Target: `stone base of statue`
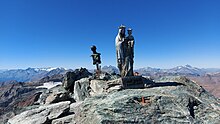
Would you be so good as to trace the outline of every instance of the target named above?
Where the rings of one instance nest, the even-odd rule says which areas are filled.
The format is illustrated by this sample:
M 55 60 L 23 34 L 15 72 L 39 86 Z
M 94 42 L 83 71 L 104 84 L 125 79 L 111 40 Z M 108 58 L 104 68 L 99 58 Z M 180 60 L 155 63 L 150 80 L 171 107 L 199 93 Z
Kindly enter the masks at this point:
M 137 89 L 149 87 L 153 85 L 154 83 L 152 80 L 145 78 L 141 76 L 130 76 L 126 77 L 123 77 L 122 80 L 122 88 L 125 89 Z

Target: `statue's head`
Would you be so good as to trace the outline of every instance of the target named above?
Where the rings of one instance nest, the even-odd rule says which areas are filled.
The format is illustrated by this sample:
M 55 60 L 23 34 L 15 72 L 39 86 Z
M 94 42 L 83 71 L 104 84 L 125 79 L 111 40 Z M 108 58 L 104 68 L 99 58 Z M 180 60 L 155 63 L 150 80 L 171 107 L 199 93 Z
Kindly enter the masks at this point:
M 91 46 L 91 50 L 94 52 L 96 52 L 96 46 L 92 45 L 94 46 Z
M 119 27 L 119 33 L 121 36 L 125 36 L 125 30 L 126 26 L 122 25 L 120 26 Z
M 133 34 L 132 33 L 132 29 L 131 28 L 127 28 L 129 29 L 127 30 L 129 35 Z

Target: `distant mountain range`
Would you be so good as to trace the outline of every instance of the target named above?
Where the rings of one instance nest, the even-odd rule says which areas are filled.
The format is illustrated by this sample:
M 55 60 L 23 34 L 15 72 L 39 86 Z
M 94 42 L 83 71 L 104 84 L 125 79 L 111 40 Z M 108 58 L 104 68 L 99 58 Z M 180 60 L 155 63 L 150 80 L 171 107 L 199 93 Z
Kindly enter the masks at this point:
M 39 80 L 45 77 L 50 76 L 61 74 L 65 74 L 68 71 L 74 71 L 70 69 L 60 68 L 54 68 L 48 67 L 50 68 L 32 68 L 22 69 L 4 70 L 0 70 L 0 82 L 8 82 L 10 81 L 15 82 L 13 81 L 23 82 L 34 81 Z M 184 65 L 186 66 L 179 66 L 169 69 L 152 68 L 150 67 L 135 69 L 134 71 L 139 73 L 140 75 L 149 76 L 155 77 L 156 76 L 177 75 L 192 76 L 201 76 L 207 74 L 212 74 L 220 72 L 220 69 L 216 68 L 199 68 L 193 67 L 189 65 Z M 118 69 L 114 66 L 110 66 L 112 65 L 108 66 L 104 66 L 102 67 L 102 71 L 110 73 L 119 73 Z M 89 70 L 92 72 L 94 72 L 94 70 Z
M 108 66 L 104 66 L 102 67 L 102 71 L 110 73 L 110 74 L 113 73 L 119 74 L 119 72 L 118 68 L 117 68 L 114 66 L 110 66 L 112 65 Z
M 212 74 L 220 72 L 220 69 L 218 68 L 201 68 L 193 67 L 189 65 L 184 65 L 186 66 L 179 66 L 172 68 L 168 69 L 164 69 L 148 67 L 136 69 L 135 68 L 134 72 L 138 72 L 141 75 L 149 76 L 162 75 L 180 75 L 191 76 L 189 75 L 194 76 L 201 76 L 207 74 Z M 116 72 L 114 73 L 119 73 L 118 69 L 116 67 L 109 65 L 111 66 L 104 66 L 102 69 L 102 71 L 109 72 L 109 73 Z
M 140 73 L 142 75 L 150 75 L 148 76 L 157 75 L 192 75 L 197 76 L 202 75 L 206 73 L 207 73 L 207 71 L 203 69 L 198 68 L 190 66 L 191 65 L 186 65 L 184 66 L 179 66 L 169 69 L 152 68 L 151 67 L 143 68 L 135 70 L 136 71 Z
M 28 68 L 26 69 L 21 69 L 5 70 L 1 70 L 0 73 L 0 82 L 11 81 L 25 82 L 38 80 L 47 76 L 52 76 L 58 74 L 64 74 L 68 71 L 72 71 L 70 69 L 60 68 Z

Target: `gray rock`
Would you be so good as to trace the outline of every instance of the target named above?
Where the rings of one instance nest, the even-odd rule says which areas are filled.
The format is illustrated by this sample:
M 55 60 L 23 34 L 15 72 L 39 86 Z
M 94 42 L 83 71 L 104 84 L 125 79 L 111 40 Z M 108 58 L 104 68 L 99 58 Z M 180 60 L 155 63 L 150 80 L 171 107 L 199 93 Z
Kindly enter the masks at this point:
M 105 86 L 106 88 L 107 81 L 99 80 L 91 80 L 90 83 L 91 90 L 90 95 L 92 96 L 96 95 L 101 94 L 105 91 Z
M 105 91 L 108 93 L 112 91 L 117 91 L 122 89 L 122 79 L 121 78 L 117 78 L 119 79 L 111 80 L 106 82 Z
M 114 91 L 119 91 L 119 90 L 132 88 L 133 89 L 149 87 L 154 85 L 154 82 L 152 80 L 139 76 L 130 76 L 132 77 L 119 78 L 112 80 L 107 81 L 103 80 L 91 80 L 90 83 L 91 90 L 90 94 L 91 96 L 103 94 L 101 93 L 108 93 Z
M 111 75 L 107 73 L 102 72 L 99 76 L 99 79 L 102 80 L 110 80 L 111 79 Z
M 116 79 L 107 81 L 103 80 L 91 80 L 90 83 L 91 92 L 90 93 L 91 96 L 99 95 L 105 93 L 105 94 L 113 91 L 117 91 L 122 89 L 122 79 L 120 78 Z
M 72 113 L 77 113 L 78 110 L 79 112 L 79 108 L 83 102 L 84 101 L 81 101 L 73 103 L 70 105 L 70 108 L 69 112 Z
M 145 78 L 141 78 L 147 88 L 145 87 L 141 89 L 122 89 L 123 79 L 121 78 L 107 81 L 103 80 L 91 80 L 88 78 L 83 78 L 75 82 L 74 96 L 77 102 L 73 103 L 67 102 L 60 102 L 55 104 L 45 105 L 38 108 L 26 111 L 9 120 L 10 124 L 38 124 L 43 123 L 62 124 L 66 123 L 87 124 L 91 124 L 134 123 L 138 124 L 141 123 L 145 124 L 156 123 L 170 124 L 183 123 L 189 124 L 193 123 L 198 124 L 202 123 L 213 124 L 218 124 L 220 121 L 220 100 L 216 98 L 194 82 L 184 77 L 164 77 L 153 82 L 152 80 Z M 93 96 L 88 94 L 94 92 Z
M 58 86 L 58 87 L 51 89 L 51 91 L 47 97 L 45 101 L 45 104 L 58 103 L 56 102 L 67 101 L 74 101 L 70 94 L 68 94 L 70 93 L 66 91 L 62 86 Z
M 90 96 L 89 91 L 90 93 L 90 83 L 89 78 L 83 78 L 75 82 L 74 89 L 74 99 L 77 101 L 82 101 L 86 98 Z
M 135 89 L 148 87 L 154 84 L 154 82 L 152 80 L 145 78 L 141 76 L 129 76 L 131 77 L 126 77 L 122 78 L 122 87 L 125 89 Z
M 51 93 L 46 99 L 45 104 L 57 103 L 58 102 L 70 100 L 71 98 L 68 93 Z
M 68 112 L 70 108 L 70 101 L 65 101 L 67 102 L 61 102 L 53 104 L 42 106 L 41 106 L 38 108 L 31 110 L 26 111 L 8 120 L 9 124 L 39 124 L 48 123 L 52 121 L 52 120 L 57 118 L 63 114 L 68 113 Z
M 90 74 L 89 71 L 87 69 L 83 68 L 79 69 L 77 69 L 73 72 L 67 72 L 64 77 L 63 82 L 62 82 L 65 89 L 71 92 L 73 92 L 75 83 L 75 81 L 79 80 L 79 79 L 91 76 L 91 72 Z
M 202 88 L 193 82 L 185 78 L 181 77 L 174 77 L 172 78 L 168 78 L 163 81 L 157 82 L 149 88 L 141 89 L 128 89 L 122 90 L 115 92 L 111 92 L 108 94 L 102 94 L 91 97 L 84 100 L 82 104 L 78 108 L 81 110 L 76 111 L 74 119 L 77 124 L 95 124 L 118 123 L 157 123 L 169 124 L 184 123 L 201 123 L 216 124 L 220 122 L 220 101 L 204 90 L 201 90 Z
M 61 118 L 56 119 L 52 121 L 52 124 L 75 124 L 74 118 L 74 114 L 71 114 L 73 115 L 69 115 Z
M 42 104 L 46 104 L 57 103 L 63 101 L 69 101 L 74 102 L 74 100 L 68 91 L 66 90 L 61 86 L 57 86 L 55 87 L 54 87 L 50 89 L 49 89 L 45 92 L 42 93 L 38 101 L 38 103 L 42 105 Z

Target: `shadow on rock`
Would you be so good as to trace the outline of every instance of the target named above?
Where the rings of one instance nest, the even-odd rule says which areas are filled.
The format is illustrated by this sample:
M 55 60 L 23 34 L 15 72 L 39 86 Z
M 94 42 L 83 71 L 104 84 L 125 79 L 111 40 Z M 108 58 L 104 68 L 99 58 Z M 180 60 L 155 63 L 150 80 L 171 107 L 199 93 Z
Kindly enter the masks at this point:
M 176 82 L 158 82 L 160 83 L 155 83 L 148 88 L 159 87 L 173 86 L 177 86 L 181 85 L 186 86 L 184 84 Z

